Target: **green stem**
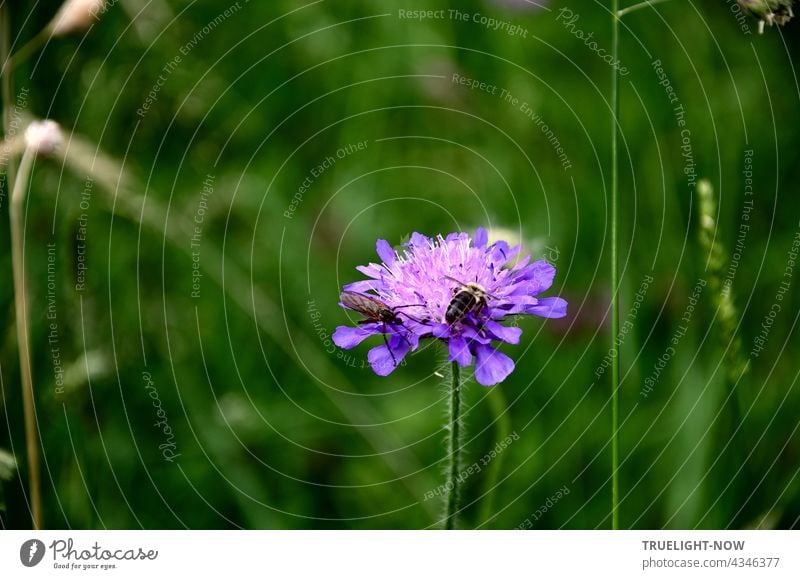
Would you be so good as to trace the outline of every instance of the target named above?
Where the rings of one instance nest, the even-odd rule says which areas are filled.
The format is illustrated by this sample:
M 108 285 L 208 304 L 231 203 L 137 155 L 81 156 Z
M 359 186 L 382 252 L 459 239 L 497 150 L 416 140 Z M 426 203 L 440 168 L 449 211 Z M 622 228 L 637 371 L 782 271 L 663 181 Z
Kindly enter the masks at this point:
M 619 327 L 619 263 L 618 248 L 619 172 L 618 161 L 619 99 L 619 73 L 616 66 L 612 66 L 612 123 L 611 144 L 612 162 L 611 173 L 612 177 L 611 190 L 611 263 L 612 297 L 612 393 L 611 401 L 612 413 L 611 445 L 612 449 L 612 529 L 618 529 L 619 483 L 618 477 L 619 457 L 618 431 L 619 411 L 619 389 L 620 369 L 618 339 Z M 619 62 L 619 0 L 612 0 L 612 46 L 613 62 Z
M 663 3 L 669 0 L 647 0 L 623 9 L 615 11 L 618 17 L 621 18 L 628 14 L 647 7 L 652 6 Z
M 41 30 L 23 46 L 12 55 L 10 57 L 7 62 L 7 67 L 10 74 L 19 64 L 27 59 L 44 45 L 46 41 L 50 38 L 51 30 L 50 25 Z
M 5 181 L 6 191 L 11 191 L 11 198 L 9 215 L 11 228 L 12 262 L 16 319 L 25 429 L 26 447 L 28 458 L 29 482 L 32 521 L 33 529 L 41 529 L 42 521 L 41 488 L 39 461 L 39 441 L 32 381 L 26 301 L 24 267 L 24 238 L 22 228 L 23 215 L 22 210 L 27 186 L 28 176 L 35 154 L 31 151 L 26 150 L 20 163 L 20 180 L 15 179 L 15 169 L 14 162 L 10 160 L 5 168 Z M 0 76 L 0 90 L 3 107 L 3 131 L 6 141 L 11 138 L 13 81 L 10 63 L 10 18 L 8 2 L 3 2 L 0 6 L 0 65 L 2 69 Z
M 457 363 L 452 362 L 452 385 L 450 393 L 449 420 L 450 434 L 448 448 L 449 465 L 448 472 L 448 478 L 446 487 L 448 489 L 445 529 L 450 530 L 454 529 L 456 525 L 457 511 L 459 503 L 460 465 L 461 444 L 460 437 L 461 388 L 460 381 L 460 369 Z
M 42 521 L 41 488 L 38 423 L 36 416 L 29 343 L 29 326 L 27 313 L 26 284 L 24 266 L 24 203 L 28 186 L 28 179 L 36 152 L 30 148 L 26 148 L 19 165 L 19 172 L 13 189 L 10 207 L 12 262 L 17 332 L 23 400 L 26 446 L 28 458 L 32 519 L 34 529 L 41 529 Z

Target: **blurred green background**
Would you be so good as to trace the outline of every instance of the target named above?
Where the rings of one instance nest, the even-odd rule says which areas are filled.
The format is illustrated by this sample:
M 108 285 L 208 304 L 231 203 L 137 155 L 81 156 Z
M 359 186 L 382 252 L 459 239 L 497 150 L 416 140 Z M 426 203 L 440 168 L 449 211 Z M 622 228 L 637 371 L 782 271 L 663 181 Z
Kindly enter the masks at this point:
M 430 348 L 384 379 L 364 365 L 371 341 L 345 353 L 331 345 L 329 335 L 349 318 L 336 304 L 341 285 L 363 277 L 353 267 L 374 260 L 377 237 L 398 244 L 414 230 L 432 235 L 484 226 L 521 240 L 529 253 L 554 262 L 559 272 L 551 293 L 569 300 L 569 316 L 562 320 L 525 319 L 522 345 L 506 349 L 518 366 L 506 382 L 492 389 L 468 384 L 465 465 L 478 462 L 510 433 L 519 437 L 466 482 L 462 528 L 605 528 L 610 526 L 610 372 L 597 371 L 610 348 L 609 303 L 610 68 L 575 31 L 592 33 L 599 49 L 611 49 L 609 13 L 602 2 L 443 1 L 197 2 L 119 0 L 85 33 L 52 40 L 14 71 L 15 95 L 27 90 L 23 115 L 58 120 L 67 134 L 68 159 L 36 159 L 26 209 L 26 260 L 36 403 L 41 439 L 45 527 L 54 528 L 424 528 L 439 524 L 443 505 L 424 496 L 444 482 L 446 391 L 435 374 L 442 355 Z M 796 280 L 784 276 L 799 226 L 798 23 L 757 35 L 754 20 L 743 29 L 728 1 L 669 2 L 625 16 L 622 32 L 621 179 L 622 317 L 635 316 L 622 344 L 620 525 L 627 528 L 797 527 L 800 513 Z M 29 527 L 26 459 L 10 251 L 3 251 L 0 292 L 3 416 L 0 445 L 17 459 L 2 483 L 2 528 Z M 736 358 L 711 285 L 700 292 L 689 323 L 683 322 L 696 282 L 712 280 L 698 230 L 697 200 L 686 174 L 682 130 L 654 65 L 659 60 L 685 114 L 695 172 L 713 183 L 719 202 L 717 239 L 733 269 L 734 332 L 750 370 L 739 380 L 730 377 Z M 11 40 L 17 49 L 48 23 L 59 3 L 12 5 Z M 791 282 L 759 356 L 750 355 L 782 281 Z M 754 201 L 739 257 L 733 261 L 746 199 Z M 48 302 L 48 243 L 55 243 L 55 282 Z M 752 149 L 753 195 L 745 197 L 745 156 Z M 444 10 L 443 17 L 402 18 L 410 10 Z M 485 90 L 453 82 L 454 74 L 486 83 Z M 634 298 L 646 276 L 653 276 L 639 307 Z M 75 290 L 85 250 L 85 290 Z M 55 307 L 56 338 L 52 339 L 48 303 Z M 674 354 L 658 367 L 677 334 Z M 570 25 L 564 7 L 580 17 Z M 7 248 L 8 220 L 0 219 Z

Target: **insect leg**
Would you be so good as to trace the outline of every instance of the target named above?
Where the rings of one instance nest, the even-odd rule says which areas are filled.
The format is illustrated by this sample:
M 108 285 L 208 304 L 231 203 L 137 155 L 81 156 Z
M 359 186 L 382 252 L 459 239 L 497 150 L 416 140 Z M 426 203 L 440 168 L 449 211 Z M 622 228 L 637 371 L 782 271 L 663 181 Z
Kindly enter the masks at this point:
M 387 339 L 386 334 L 387 330 L 386 327 L 386 323 L 384 320 L 383 325 L 383 330 L 382 334 L 383 340 L 387 349 L 391 356 L 394 367 L 396 368 L 398 364 Z

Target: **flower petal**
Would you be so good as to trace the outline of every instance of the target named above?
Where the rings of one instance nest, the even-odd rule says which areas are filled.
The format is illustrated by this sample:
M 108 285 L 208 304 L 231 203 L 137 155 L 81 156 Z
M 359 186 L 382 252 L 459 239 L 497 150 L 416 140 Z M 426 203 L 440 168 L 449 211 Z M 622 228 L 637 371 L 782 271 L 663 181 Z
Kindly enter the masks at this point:
M 357 266 L 356 269 L 358 271 L 369 277 L 376 279 L 382 279 L 385 273 L 385 269 L 378 264 L 370 263 L 369 265 L 363 266 Z
M 396 257 L 395 251 L 392 247 L 387 241 L 382 239 L 378 239 L 376 243 L 376 249 L 378 256 L 382 259 L 383 263 L 390 267 L 394 264 Z
M 518 271 L 527 266 L 530 261 L 531 257 L 530 255 L 526 255 L 526 256 L 522 258 L 513 266 L 512 271 Z
M 402 326 L 406 328 L 408 332 L 413 334 L 417 338 L 432 334 L 432 329 L 429 323 L 418 322 L 414 320 L 406 320 Z
M 430 248 L 432 240 L 428 237 L 414 231 L 411 236 L 409 241 L 407 245 L 411 247 L 412 249 L 427 250 Z
M 483 332 L 479 332 L 475 327 L 468 325 L 464 324 L 461 328 L 461 335 L 465 338 L 473 342 L 484 344 L 489 344 L 492 342 L 492 338 L 487 335 Z
M 478 227 L 474 235 L 473 242 L 473 246 L 477 248 L 482 248 L 487 246 L 488 240 L 488 234 L 487 230 L 482 227 Z
M 519 271 L 516 275 L 515 279 L 520 280 L 528 280 L 529 284 L 524 286 L 528 295 L 536 295 L 550 288 L 556 273 L 555 267 L 545 260 L 539 260 Z
M 476 357 L 475 377 L 477 382 L 485 386 L 492 386 L 504 380 L 514 370 L 514 363 L 508 356 L 490 346 L 480 345 L 473 346 Z
M 380 376 L 387 376 L 393 372 L 408 352 L 410 348 L 409 344 L 398 335 L 394 335 L 388 341 L 389 348 L 385 344 L 372 348 L 368 353 L 368 360 L 374 372 Z
M 347 326 L 338 326 L 332 336 L 333 342 L 339 347 L 345 349 L 350 349 L 356 346 L 367 338 L 380 332 L 382 324 L 367 324 L 355 327 Z
M 431 332 L 434 337 L 442 339 L 446 339 L 449 338 L 453 330 L 452 326 L 448 324 L 444 323 L 440 323 L 431 325 Z
M 492 336 L 498 340 L 512 344 L 519 344 L 522 332 L 521 328 L 513 326 L 506 326 L 497 322 L 492 320 L 485 321 L 484 327 Z
M 343 286 L 343 291 L 347 291 L 359 293 L 365 293 L 365 292 L 377 290 L 383 287 L 383 282 L 376 280 L 363 280 L 355 282 Z
M 567 316 L 567 303 L 564 299 L 557 297 L 547 297 L 545 298 L 539 298 L 537 305 L 527 307 L 525 313 L 547 318 L 561 318 Z
M 470 365 L 472 361 L 472 355 L 469 349 L 467 341 L 462 336 L 453 336 L 448 342 L 449 356 L 448 360 L 457 362 L 462 368 Z
M 494 319 L 498 319 L 508 315 L 524 313 L 528 313 L 529 308 L 538 304 L 539 299 L 525 295 L 516 295 L 507 297 L 502 303 L 494 305 L 486 314 Z
M 512 248 L 508 243 L 502 240 L 498 240 L 489 249 L 489 253 L 491 261 L 495 266 L 499 268 L 505 265 L 510 260 L 516 256 L 521 251 L 522 247 L 520 244 Z

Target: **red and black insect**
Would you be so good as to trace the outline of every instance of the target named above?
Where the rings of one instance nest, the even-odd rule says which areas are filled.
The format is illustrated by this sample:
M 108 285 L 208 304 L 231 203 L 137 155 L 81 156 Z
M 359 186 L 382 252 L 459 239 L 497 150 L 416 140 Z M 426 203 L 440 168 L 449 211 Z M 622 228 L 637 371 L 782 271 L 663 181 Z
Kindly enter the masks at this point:
M 390 306 L 375 297 L 355 292 L 345 291 L 340 296 L 340 303 L 345 307 L 364 315 L 365 319 L 358 321 L 358 325 L 373 323 L 382 323 L 382 336 L 396 368 L 397 365 L 395 357 L 388 344 L 386 337 L 387 330 L 386 325 L 390 324 L 402 326 L 404 321 L 399 317 L 400 312 L 414 322 L 425 323 L 404 312 L 395 311 L 411 307 L 424 307 L 426 304 L 409 304 L 397 306 Z M 411 345 L 406 336 L 399 334 L 411 347 Z

